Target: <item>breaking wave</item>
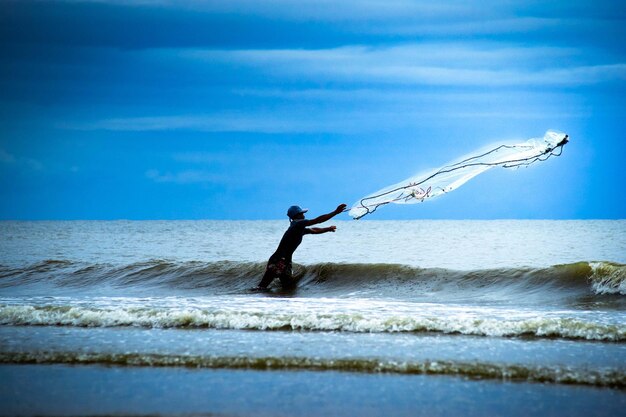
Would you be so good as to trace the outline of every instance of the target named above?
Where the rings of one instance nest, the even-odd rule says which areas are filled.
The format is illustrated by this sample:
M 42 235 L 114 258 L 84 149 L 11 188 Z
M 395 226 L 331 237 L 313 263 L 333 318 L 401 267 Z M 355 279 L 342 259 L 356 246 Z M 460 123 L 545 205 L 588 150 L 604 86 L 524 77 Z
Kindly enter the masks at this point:
M 474 379 L 494 379 L 510 381 L 522 381 L 563 384 L 577 384 L 605 387 L 626 388 L 626 373 L 619 369 L 609 368 L 578 368 L 566 366 L 549 366 L 517 365 L 492 363 L 444 361 L 405 361 L 383 360 L 373 358 L 341 359 L 333 359 L 298 357 L 234 357 L 124 353 L 37 352 L 0 352 L 0 363 L 25 364 L 95 364 L 122 366 L 153 366 L 233 369 L 339 371 L 371 373 L 421 374 L 462 376 Z
M 519 300 L 521 296 L 555 299 L 610 295 L 626 295 L 626 265 L 608 262 L 579 262 L 543 268 L 508 268 L 462 271 L 439 268 L 423 268 L 394 264 L 354 264 L 326 263 L 294 266 L 294 274 L 299 280 L 298 295 L 338 295 L 357 291 L 373 296 L 419 297 L 425 294 L 447 297 L 513 297 Z M 153 260 L 124 265 L 90 264 L 65 260 L 48 260 L 20 268 L 12 268 L 0 265 L 0 289 L 46 286 L 76 291 L 107 287 L 126 291 L 169 290 L 194 291 L 209 295 L 240 293 L 257 284 L 265 268 L 265 263 L 223 261 L 206 263 L 197 261 L 175 262 L 164 260 Z
M 117 327 L 126 326 L 149 328 L 203 328 L 270 331 L 274 330 L 301 331 L 336 331 L 366 333 L 420 333 L 424 332 L 503 337 L 529 337 L 575 339 L 620 342 L 626 341 L 626 326 L 618 323 L 607 323 L 573 317 L 551 316 L 508 317 L 505 312 L 498 316 L 458 314 L 438 314 L 437 310 L 416 313 L 415 311 L 386 313 L 374 309 L 357 311 L 339 310 L 335 312 L 323 312 L 310 309 L 297 311 L 268 311 L 252 308 L 248 309 L 152 307 L 130 307 L 120 306 L 104 308 L 69 305 L 64 306 L 0 305 L 0 325 L 29 326 Z

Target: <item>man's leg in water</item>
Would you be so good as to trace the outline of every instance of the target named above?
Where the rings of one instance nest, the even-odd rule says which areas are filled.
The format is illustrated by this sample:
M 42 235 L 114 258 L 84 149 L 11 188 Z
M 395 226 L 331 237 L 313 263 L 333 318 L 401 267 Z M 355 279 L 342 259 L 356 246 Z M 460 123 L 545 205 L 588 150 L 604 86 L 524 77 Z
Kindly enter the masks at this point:
M 276 274 L 274 270 L 270 265 L 268 265 L 260 283 L 259 283 L 258 287 L 263 289 L 267 288 L 276 277 Z
M 293 290 L 297 287 L 297 283 L 294 279 L 292 275 L 288 274 L 284 274 L 280 276 L 279 275 L 280 282 L 281 280 L 281 285 L 284 290 Z
M 267 288 L 272 281 L 276 278 L 280 278 L 282 287 L 288 289 L 295 287 L 292 277 L 292 270 L 291 263 L 287 262 L 285 258 L 274 259 L 270 258 L 264 275 L 258 287 L 263 289 Z
M 288 290 L 292 290 L 296 288 L 297 284 L 293 277 L 292 272 L 292 267 L 291 263 L 285 263 L 285 266 L 279 276 L 281 283 L 283 289 Z

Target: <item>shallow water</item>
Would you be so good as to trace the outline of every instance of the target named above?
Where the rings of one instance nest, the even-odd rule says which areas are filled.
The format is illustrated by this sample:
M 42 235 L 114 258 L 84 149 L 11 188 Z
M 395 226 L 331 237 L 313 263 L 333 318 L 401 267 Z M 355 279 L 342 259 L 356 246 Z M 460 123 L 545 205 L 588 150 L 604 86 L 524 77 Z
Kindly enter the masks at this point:
M 523 417 L 531 415 L 552 416 L 615 416 L 620 414 L 626 405 L 626 396 L 620 391 L 593 387 L 468 379 L 435 375 L 399 375 L 384 373 L 367 373 L 324 371 L 267 371 L 227 369 L 202 369 L 175 367 L 135 367 L 40 365 L 0 365 L 0 379 L 6 382 L 6 389 L 0 391 L 0 403 L 6 415 L 61 416 L 91 415 L 228 416 L 345 416 L 356 415 L 366 417 L 383 416 L 500 416 Z

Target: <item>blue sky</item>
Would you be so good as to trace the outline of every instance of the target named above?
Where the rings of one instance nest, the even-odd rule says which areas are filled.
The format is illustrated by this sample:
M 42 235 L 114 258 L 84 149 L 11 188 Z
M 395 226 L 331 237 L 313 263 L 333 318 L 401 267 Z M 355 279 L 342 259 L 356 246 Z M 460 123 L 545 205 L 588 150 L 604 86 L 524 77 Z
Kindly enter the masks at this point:
M 350 205 L 363 196 L 409 176 L 440 165 L 493 142 L 541 137 L 548 128 L 563 131 L 572 137 L 562 157 L 519 170 L 492 169 L 449 195 L 421 205 L 384 207 L 370 219 L 626 218 L 623 165 L 626 161 L 626 6 L 614 1 L 374 1 L 238 1 L 0 1 L 0 219 L 279 219 L 292 203 L 308 207 L 314 214 L 328 211 L 342 201 Z

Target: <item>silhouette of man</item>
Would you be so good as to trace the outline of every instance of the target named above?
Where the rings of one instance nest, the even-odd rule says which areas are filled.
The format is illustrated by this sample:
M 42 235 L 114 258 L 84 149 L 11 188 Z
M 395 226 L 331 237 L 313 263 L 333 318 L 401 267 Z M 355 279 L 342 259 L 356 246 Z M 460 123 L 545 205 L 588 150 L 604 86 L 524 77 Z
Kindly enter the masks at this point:
M 325 222 L 344 211 L 346 204 L 340 204 L 335 210 L 329 213 L 321 215 L 313 219 L 306 219 L 304 215 L 308 210 L 300 208 L 299 206 L 292 206 L 288 209 L 287 214 L 290 220 L 290 226 L 284 234 L 274 254 L 269 258 L 265 273 L 261 281 L 255 290 L 265 290 L 275 278 L 279 278 L 284 289 L 293 289 L 297 285 L 292 276 L 292 255 L 302 241 L 303 236 L 307 234 L 320 234 L 330 232 L 335 232 L 336 226 L 331 226 L 322 228 L 308 227 Z

